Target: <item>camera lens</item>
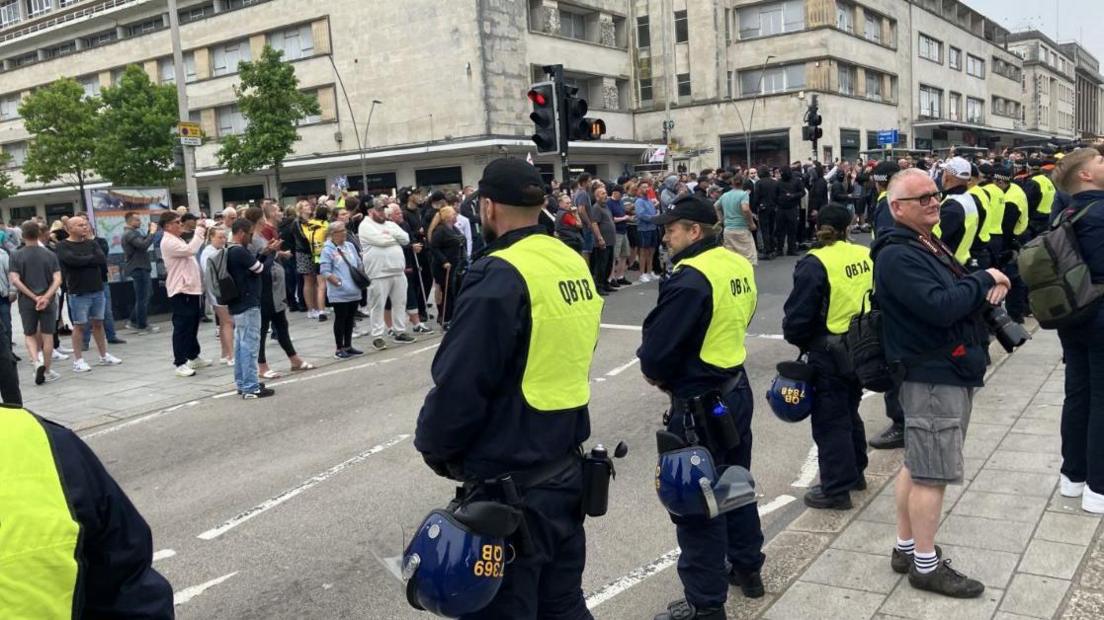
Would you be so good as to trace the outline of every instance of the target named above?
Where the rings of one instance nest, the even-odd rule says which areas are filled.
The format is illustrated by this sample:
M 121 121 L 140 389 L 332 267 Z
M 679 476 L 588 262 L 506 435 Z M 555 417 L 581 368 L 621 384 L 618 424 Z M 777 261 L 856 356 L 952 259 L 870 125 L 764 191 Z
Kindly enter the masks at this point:
M 983 315 L 988 328 L 1008 354 L 1013 352 L 1015 348 L 1021 346 L 1030 339 L 1030 335 L 1023 326 L 1013 321 L 1006 311 L 1000 306 L 991 306 Z

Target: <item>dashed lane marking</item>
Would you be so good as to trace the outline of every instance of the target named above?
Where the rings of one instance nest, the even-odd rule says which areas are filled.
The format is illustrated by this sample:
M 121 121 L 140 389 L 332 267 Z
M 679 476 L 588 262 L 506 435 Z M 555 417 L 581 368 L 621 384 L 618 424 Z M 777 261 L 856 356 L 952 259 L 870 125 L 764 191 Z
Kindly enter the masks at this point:
M 171 549 L 163 549 L 155 552 L 152 558 L 154 562 L 164 559 L 170 558 L 176 555 L 175 551 Z
M 238 572 L 236 571 L 198 585 L 189 587 L 174 594 L 174 606 L 178 606 L 186 603 L 196 596 L 213 587 L 235 576 Z

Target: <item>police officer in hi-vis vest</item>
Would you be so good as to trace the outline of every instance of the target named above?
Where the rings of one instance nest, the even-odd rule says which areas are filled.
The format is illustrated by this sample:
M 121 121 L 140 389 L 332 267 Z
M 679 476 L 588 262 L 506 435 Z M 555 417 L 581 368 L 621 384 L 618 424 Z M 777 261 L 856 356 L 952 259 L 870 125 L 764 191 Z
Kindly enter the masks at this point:
M 983 212 L 976 197 L 968 192 L 970 182 L 973 177 L 971 164 L 962 157 L 953 157 L 944 164 L 942 181 L 944 196 L 940 211 L 940 221 L 933 231 L 954 253 L 955 259 L 963 266 L 971 265 L 972 251 L 976 251 L 976 243 L 983 225 Z
M 150 528 L 89 447 L 70 430 L 39 417 L 18 406 L 0 406 L 0 619 L 120 618 L 172 619 L 174 615 L 172 586 L 152 566 L 152 540 Z
M 666 228 L 664 238 L 671 252 L 675 271 L 660 287 L 657 304 L 643 324 L 643 342 L 637 353 L 645 379 L 671 396 L 671 407 L 665 419 L 667 430 L 687 440 L 689 427 L 709 450 L 718 470 L 733 465 L 751 468 L 753 396 L 744 370 L 746 329 L 756 309 L 757 293 L 753 270 L 748 260 L 720 246 L 715 209 L 707 202 L 689 195 L 676 199 L 671 210 L 653 220 Z M 759 573 L 765 557 L 762 553 L 763 536 L 756 506 L 752 503 L 710 519 L 704 516 L 672 516 L 681 553 L 677 564 L 685 598 L 669 605 L 667 611 L 656 616 L 656 620 L 723 619 L 729 584 L 740 586 L 745 596 L 759 598 L 765 593 Z M 718 411 L 731 418 L 731 433 L 714 433 L 701 417 Z
M 464 617 L 590 619 L 581 586 L 586 547 L 581 507 L 583 480 L 580 447 L 590 434 L 588 376 L 598 336 L 602 302 L 586 264 L 577 253 L 546 233 L 537 221 L 546 197 L 538 169 L 522 160 L 504 157 L 488 164 L 478 185 L 483 236 L 487 244 L 475 258 L 463 281 L 451 328 L 446 334 L 432 364 L 433 389 L 428 393 L 418 419 L 414 444 L 435 473 L 464 483 L 474 498 L 508 503 L 519 497 L 525 525 L 525 545 L 510 541 L 519 555 L 505 567 L 503 583 L 489 606 Z
M 804 503 L 812 508 L 845 510 L 853 507 L 849 491 L 866 489 L 864 471 L 867 465 L 865 429 L 859 411 L 862 390 L 858 381 L 851 372 L 843 339 L 854 316 L 860 313 L 873 284 L 873 265 L 868 248 L 848 241 L 847 231 L 852 216 L 845 208 L 829 206 L 820 212 L 815 243 L 809 253 L 796 263 L 793 288 L 784 306 L 783 333 L 786 340 L 808 355 L 808 365 L 815 371 L 813 405 L 811 417 L 812 435 L 818 449 L 820 485 L 812 487 L 804 496 Z

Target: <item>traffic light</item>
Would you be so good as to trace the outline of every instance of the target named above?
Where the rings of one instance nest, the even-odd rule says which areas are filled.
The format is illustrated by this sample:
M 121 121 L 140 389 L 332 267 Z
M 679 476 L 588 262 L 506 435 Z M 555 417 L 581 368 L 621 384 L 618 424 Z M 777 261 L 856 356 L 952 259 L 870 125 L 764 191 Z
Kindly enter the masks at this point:
M 822 118 L 819 114 L 817 100 L 817 96 L 813 94 L 811 102 L 805 116 L 805 120 L 806 124 L 803 128 L 803 140 L 817 142 L 823 135 L 823 131 L 820 126 L 822 123 Z
M 554 81 L 546 81 L 533 84 L 528 92 L 528 98 L 532 104 L 532 111 L 530 118 L 535 126 L 535 132 L 531 138 L 537 147 L 537 154 L 554 153 L 561 153 L 561 128 L 559 114 L 559 97 L 558 99 Z
M 602 119 L 586 118 L 588 107 L 586 100 L 577 96 L 578 89 L 574 87 L 565 87 L 565 108 L 567 112 L 568 139 L 574 141 L 586 141 L 600 139 L 606 132 L 606 125 Z

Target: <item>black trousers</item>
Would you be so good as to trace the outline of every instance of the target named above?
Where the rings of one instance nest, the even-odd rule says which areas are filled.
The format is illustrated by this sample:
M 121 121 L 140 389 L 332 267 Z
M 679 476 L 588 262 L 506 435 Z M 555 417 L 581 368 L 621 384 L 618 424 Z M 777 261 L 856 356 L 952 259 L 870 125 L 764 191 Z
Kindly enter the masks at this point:
M 888 391 L 884 394 L 884 398 L 887 417 L 896 425 L 903 426 L 904 422 L 904 413 L 899 398 L 900 390 L 899 386 Z
M 798 213 L 798 208 L 779 208 L 775 215 L 774 242 L 774 251 L 780 254 L 786 251 L 793 253 L 797 251 Z
M 775 243 L 775 226 L 776 214 L 775 207 L 772 206 L 768 207 L 761 207 L 758 214 L 759 222 L 759 229 L 762 240 L 762 253 L 769 254 L 776 252 Z
M 848 379 L 821 372 L 815 382 L 816 389 L 811 420 L 812 436 L 818 448 L 818 461 L 822 491 L 827 495 L 837 495 L 847 493 L 861 478 L 868 463 L 865 430 L 859 411 L 862 389 L 854 379 Z
M 676 528 L 676 535 L 681 551 L 677 567 L 687 601 L 697 607 L 719 607 L 725 604 L 729 587 L 726 561 L 739 571 L 748 572 L 761 570 L 765 557 L 761 551 L 764 539 L 756 504 L 751 504 L 710 519 L 704 516 L 692 517 L 670 517 Z M 729 465 L 738 465 L 750 469 L 752 446 L 751 422 L 753 407 L 753 396 L 746 375 L 733 391 L 723 396 L 726 405 L 735 418 L 741 444 L 721 455 L 713 454 L 714 463 L 720 476 Z M 684 414 L 673 409 L 667 430 L 685 438 Z
M 19 382 L 17 366 L 12 348 L 11 333 L 9 329 L 4 328 L 0 330 L 0 397 L 5 405 L 22 405 L 23 401 Z
M 202 296 L 179 293 L 169 298 L 171 307 L 173 328 L 172 341 L 174 366 L 179 366 L 199 357 L 201 349 L 198 337 L 198 332 L 203 312 Z
M 262 313 L 260 332 L 260 342 L 258 356 L 258 363 L 267 363 L 266 356 L 266 345 L 267 337 L 270 326 L 277 339 L 278 343 L 289 358 L 297 354 L 290 338 L 286 310 L 271 314 Z
M 1085 482 L 1093 492 L 1104 494 L 1104 332 L 1104 310 L 1100 310 L 1095 321 L 1090 321 L 1087 328 L 1058 330 L 1066 366 L 1065 379 L 1065 397 L 1061 415 L 1062 459 L 1061 472 L 1074 482 Z
M 596 245 L 591 254 L 591 272 L 597 288 L 602 289 L 608 288 L 609 279 L 612 271 L 612 265 L 614 248 L 608 244 L 605 248 L 599 249 Z
M 586 556 L 586 536 L 579 508 L 582 492 L 582 471 L 581 467 L 570 469 L 547 483 L 524 492 L 524 511 L 533 546 L 530 554 L 520 556 L 508 566 L 500 589 L 489 605 L 478 612 L 464 616 L 462 620 L 481 619 L 527 619 L 588 620 L 593 618 L 587 609 L 581 585 Z
M 333 302 L 332 305 L 334 312 L 333 327 L 336 349 L 340 351 L 351 347 L 352 335 L 355 325 L 355 313 L 360 301 L 352 301 L 348 302 Z

